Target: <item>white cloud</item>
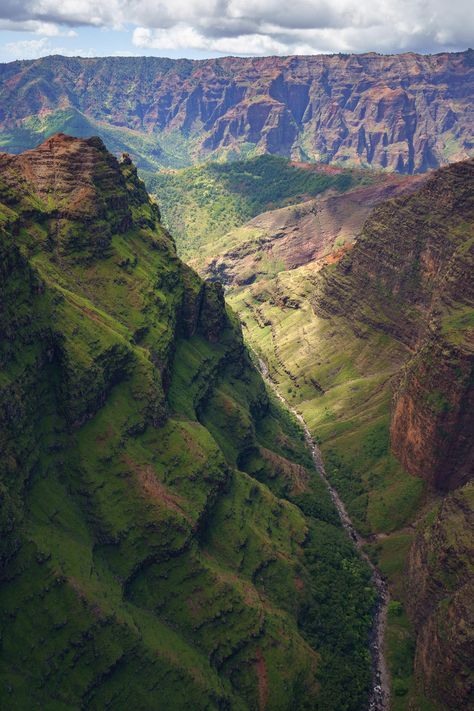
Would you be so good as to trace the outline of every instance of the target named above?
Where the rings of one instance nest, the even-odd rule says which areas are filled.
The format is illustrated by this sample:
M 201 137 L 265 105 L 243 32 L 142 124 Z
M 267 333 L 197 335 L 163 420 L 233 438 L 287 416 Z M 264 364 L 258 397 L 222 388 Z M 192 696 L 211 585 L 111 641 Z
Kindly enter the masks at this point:
M 163 50 L 176 49 L 188 49 L 205 50 L 227 54 L 250 54 L 255 55 L 286 54 L 286 45 L 274 40 L 271 36 L 262 34 L 248 34 L 234 37 L 212 38 L 206 37 L 188 25 L 179 24 L 167 30 L 158 29 L 152 30 L 148 28 L 140 27 L 135 29 L 133 35 L 133 44 L 138 47 Z
M 5 46 L 5 50 L 13 57 L 20 59 L 34 59 L 44 55 L 49 45 L 49 40 L 45 37 L 37 40 L 26 40 L 8 43 Z
M 66 29 L 57 24 L 49 22 L 43 22 L 34 20 L 16 21 L 0 19 L 0 30 L 24 32 L 31 32 L 31 33 L 48 37 L 59 36 L 72 38 L 77 36 L 77 32 L 72 29 Z
M 23 40 L 15 42 L 11 42 L 4 45 L 3 51 L 13 59 L 36 59 L 40 57 L 57 54 L 65 56 L 74 56 L 93 57 L 97 53 L 92 49 L 71 49 L 64 47 L 53 45 L 49 37 L 42 37 L 42 38 L 31 40 Z
M 470 0 L 342 0 L 231 0 L 110 0 L 61 0 L 26 0 L 20 5 L 17 0 L 2 0 L 0 17 L 12 27 L 55 37 L 55 27 L 71 28 L 86 25 L 116 29 L 132 26 L 133 30 L 133 45 L 138 48 L 169 50 L 191 49 L 234 54 L 280 54 L 340 51 L 433 51 L 467 47 L 474 37 L 474 17 Z M 52 28 L 41 31 L 39 27 Z

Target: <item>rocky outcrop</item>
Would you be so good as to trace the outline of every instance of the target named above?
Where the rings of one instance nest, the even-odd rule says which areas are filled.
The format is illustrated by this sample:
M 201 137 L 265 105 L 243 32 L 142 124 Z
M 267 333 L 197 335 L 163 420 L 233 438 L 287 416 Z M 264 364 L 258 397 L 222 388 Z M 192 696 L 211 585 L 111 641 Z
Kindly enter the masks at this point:
M 391 424 L 391 439 L 393 451 L 408 471 L 425 479 L 436 488 L 444 491 L 456 488 L 474 477 L 474 444 L 472 436 L 474 429 L 474 339 L 469 333 L 456 344 L 444 338 L 440 328 L 432 334 L 405 367 L 395 390 Z
M 262 213 L 235 231 L 235 237 L 230 233 L 229 238 L 232 243 L 240 236 L 239 243 L 230 249 L 203 262 L 198 256 L 192 262 L 204 276 L 220 280 L 229 287 L 247 284 L 259 277 L 279 271 L 297 268 L 310 263 L 315 267 L 324 265 L 328 260 L 340 258 L 359 235 L 366 219 L 374 207 L 384 200 L 414 191 L 424 178 L 416 177 L 381 176 L 374 184 L 339 194 L 325 196 Z
M 413 544 L 409 558 L 406 596 L 408 608 L 418 630 L 415 664 L 415 670 L 423 686 L 430 696 L 450 709 L 468 709 L 474 702 L 474 683 L 472 677 L 472 660 L 474 656 L 474 532 L 474 484 L 470 483 L 448 496 L 442 503 L 432 522 L 427 522 Z
M 469 111 L 473 93 L 473 50 L 459 53 L 432 55 L 407 54 L 388 56 L 374 54 L 252 58 L 230 57 L 200 61 L 162 59 L 153 57 L 80 59 L 55 56 L 0 66 L 0 126 L 11 146 L 24 145 L 35 140 L 29 117 L 38 117 L 47 133 L 49 114 L 57 127 L 62 120 L 80 125 L 87 131 L 87 121 L 102 122 L 103 131 L 108 126 L 130 129 L 157 139 L 148 146 L 149 157 L 172 165 L 180 141 L 185 147 L 179 159 L 185 163 L 214 154 L 238 152 L 251 144 L 259 151 L 319 161 L 371 165 L 407 173 L 419 172 L 472 155 L 473 141 Z M 167 153 L 167 135 L 173 135 L 173 149 Z
M 125 233 L 132 226 L 132 213 L 124 177 L 120 171 L 117 160 L 107 152 L 101 140 L 96 137 L 80 142 L 61 133 L 49 139 L 35 150 L 26 152 L 17 157 L 7 154 L 0 154 L 0 168 L 4 185 L 1 197 L 8 204 L 8 191 L 22 193 L 24 202 L 39 200 L 48 207 L 48 248 L 64 255 L 74 253 L 79 261 L 106 255 L 113 233 Z M 94 234 L 94 239 L 82 240 L 77 227 L 78 222 L 89 227 Z M 142 194 L 140 202 L 144 205 L 149 202 Z

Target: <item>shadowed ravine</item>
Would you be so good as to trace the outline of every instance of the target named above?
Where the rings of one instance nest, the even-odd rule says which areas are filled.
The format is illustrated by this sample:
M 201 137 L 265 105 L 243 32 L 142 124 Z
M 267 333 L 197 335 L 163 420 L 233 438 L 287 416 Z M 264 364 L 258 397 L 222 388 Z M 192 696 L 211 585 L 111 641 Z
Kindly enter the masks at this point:
M 390 707 L 390 688 L 389 675 L 384 654 L 384 642 L 389 594 L 386 582 L 377 568 L 372 562 L 364 550 L 365 540 L 355 528 L 342 500 L 328 479 L 321 454 L 302 415 L 290 405 L 279 391 L 276 384 L 270 376 L 268 366 L 262 359 L 258 358 L 259 369 L 263 378 L 286 408 L 295 416 L 303 428 L 306 442 L 311 452 L 316 469 L 327 488 L 338 513 L 342 525 L 352 540 L 362 557 L 372 569 L 372 581 L 377 590 L 378 598 L 374 614 L 373 624 L 370 641 L 370 650 L 372 662 L 372 680 L 368 704 L 368 711 L 387 711 Z

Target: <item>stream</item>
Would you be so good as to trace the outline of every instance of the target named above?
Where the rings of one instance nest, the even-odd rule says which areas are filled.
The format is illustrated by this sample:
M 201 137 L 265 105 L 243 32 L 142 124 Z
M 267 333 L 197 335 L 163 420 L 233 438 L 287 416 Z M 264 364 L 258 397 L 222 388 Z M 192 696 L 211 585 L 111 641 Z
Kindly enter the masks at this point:
M 365 540 L 355 528 L 342 500 L 328 479 L 320 451 L 310 432 L 308 427 L 302 415 L 292 407 L 278 390 L 275 383 L 270 376 L 267 364 L 258 357 L 259 369 L 264 379 L 278 398 L 297 419 L 303 428 L 306 442 L 311 452 L 314 463 L 319 474 L 327 488 L 338 513 L 342 525 L 358 550 L 362 558 L 367 562 L 372 572 L 372 581 L 378 593 L 378 598 L 374 614 L 373 625 L 370 640 L 370 650 L 372 662 L 372 682 L 369 696 L 368 711 L 389 711 L 390 705 L 390 688 L 389 675 L 384 654 L 384 643 L 389 596 L 387 584 L 377 568 L 372 562 L 364 550 Z

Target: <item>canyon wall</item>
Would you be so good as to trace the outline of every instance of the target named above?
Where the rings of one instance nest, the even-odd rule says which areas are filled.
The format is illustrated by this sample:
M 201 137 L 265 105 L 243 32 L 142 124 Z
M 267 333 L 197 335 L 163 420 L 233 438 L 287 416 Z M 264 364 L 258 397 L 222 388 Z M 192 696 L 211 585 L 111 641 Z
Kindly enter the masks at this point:
M 0 153 L 0 678 L 1 708 L 170 709 L 207 709 L 290 709 L 320 703 L 327 709 L 361 708 L 366 700 L 371 671 L 367 651 L 373 601 L 369 574 L 342 529 L 325 488 L 316 475 L 302 435 L 284 411 L 270 401 L 263 382 L 247 354 L 238 322 L 226 306 L 220 286 L 204 282 L 178 258 L 173 240 L 160 223 L 158 208 L 150 199 L 128 156 L 119 162 L 97 138 L 83 140 L 57 134 L 35 150 L 16 156 Z M 309 506 L 306 516 L 295 497 Z M 346 588 L 352 596 L 335 599 Z
M 472 617 L 473 574 L 472 545 L 474 510 L 472 497 L 474 384 L 474 161 L 470 159 L 415 178 L 405 178 L 391 197 L 382 183 L 264 213 L 233 232 L 242 239 L 203 267 L 203 272 L 228 278 L 230 303 L 239 311 L 251 344 L 266 357 L 270 371 L 287 398 L 302 413 L 320 443 L 328 474 L 360 531 L 367 536 L 367 549 L 389 582 L 393 603 L 388 616 L 387 655 L 398 705 L 414 711 L 429 707 L 456 710 L 472 706 L 474 688 L 470 669 L 473 654 Z M 352 224 L 356 231 L 339 247 L 336 236 Z M 365 196 L 358 210 L 346 209 L 359 196 Z M 375 204 L 369 212 L 366 204 L 371 196 Z M 276 266 L 268 257 L 279 256 Z
M 474 89 L 473 50 L 459 53 L 432 55 L 405 54 L 388 56 L 375 54 L 245 58 L 228 57 L 198 61 L 157 58 L 69 58 L 58 56 L 29 61 L 18 61 L 0 66 L 0 127 L 3 144 L 15 150 L 31 146 L 38 138 L 61 129 L 89 136 L 93 126 L 110 145 L 119 143 L 140 155 L 143 164 L 182 165 L 211 156 L 225 155 L 232 157 L 253 151 L 275 153 L 298 159 L 366 165 L 408 173 L 419 172 L 472 155 L 474 141 L 469 111 Z

